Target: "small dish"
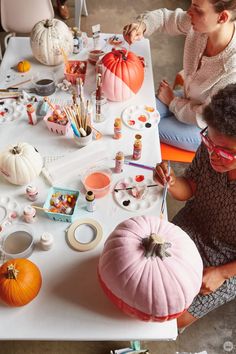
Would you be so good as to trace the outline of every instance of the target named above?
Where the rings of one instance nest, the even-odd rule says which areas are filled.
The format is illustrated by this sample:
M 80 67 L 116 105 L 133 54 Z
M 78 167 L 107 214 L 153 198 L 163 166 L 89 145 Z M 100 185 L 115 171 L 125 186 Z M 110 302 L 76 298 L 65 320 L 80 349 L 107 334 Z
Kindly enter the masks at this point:
M 28 225 L 24 224 L 16 224 L 9 227 L 3 232 L 2 237 L 2 244 L 0 249 L 3 254 L 8 258 L 25 258 L 29 257 L 32 253 L 34 248 L 34 235 L 32 229 Z
M 105 54 L 105 52 L 101 50 L 97 50 L 96 49 L 89 51 L 88 56 L 88 60 L 90 64 L 95 65 L 96 65 L 96 64 Z
M 109 168 L 101 166 L 97 166 L 89 169 L 82 175 L 82 182 L 87 192 L 88 191 L 93 191 L 95 198 L 100 198 L 105 196 L 110 190 L 112 178 L 112 172 Z
M 51 72 L 43 72 L 41 73 L 35 74 L 32 79 L 33 85 L 37 94 L 41 96 L 48 96 L 53 94 L 54 93 L 56 89 L 55 80 L 54 74 Z

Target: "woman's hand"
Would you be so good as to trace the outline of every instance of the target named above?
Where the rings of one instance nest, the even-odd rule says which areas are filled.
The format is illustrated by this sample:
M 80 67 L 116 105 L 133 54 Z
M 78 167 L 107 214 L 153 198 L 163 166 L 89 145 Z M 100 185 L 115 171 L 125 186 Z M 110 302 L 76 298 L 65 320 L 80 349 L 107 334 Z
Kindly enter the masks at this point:
M 221 271 L 221 268 L 212 266 L 213 267 L 210 267 L 204 268 L 203 275 L 202 286 L 201 284 L 200 294 L 205 295 L 207 295 L 213 292 L 219 288 L 224 282 L 226 280 Z
M 127 43 L 130 45 L 136 41 L 142 39 L 143 37 L 143 35 L 146 29 L 146 24 L 145 26 L 144 22 L 139 22 L 137 23 L 133 23 L 126 25 L 123 29 L 123 36 Z
M 167 162 L 161 162 L 161 164 L 157 164 L 153 172 L 153 178 L 159 185 L 164 186 L 167 182 L 169 187 L 173 186 L 175 184 L 176 178 L 175 174 L 172 168 L 170 170 L 170 174 L 168 174 L 168 166 Z
M 156 95 L 158 99 L 168 106 L 169 106 L 171 102 L 174 98 L 175 96 L 173 90 L 167 81 L 163 80 L 162 80 L 159 86 L 159 88 Z

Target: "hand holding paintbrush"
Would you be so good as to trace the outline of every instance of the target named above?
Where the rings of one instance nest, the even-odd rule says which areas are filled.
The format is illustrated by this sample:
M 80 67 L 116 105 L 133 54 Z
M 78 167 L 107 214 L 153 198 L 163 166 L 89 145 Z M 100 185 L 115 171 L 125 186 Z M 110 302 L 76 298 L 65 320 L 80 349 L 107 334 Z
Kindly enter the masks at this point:
M 138 22 L 134 22 L 127 25 L 123 28 L 123 36 L 126 41 L 129 45 L 133 44 L 135 41 L 140 40 L 143 36 L 146 29 L 146 26 L 143 20 L 144 19 L 144 15 L 141 15 L 138 19 L 137 18 Z
M 160 216 L 161 218 L 163 215 L 165 210 L 165 206 L 167 193 L 168 187 L 173 183 L 174 183 L 173 179 L 173 175 L 171 172 L 170 161 L 166 162 L 162 162 L 161 164 L 157 164 L 156 168 L 154 170 L 153 175 L 153 179 L 160 185 L 164 187 L 162 199 L 161 209 Z

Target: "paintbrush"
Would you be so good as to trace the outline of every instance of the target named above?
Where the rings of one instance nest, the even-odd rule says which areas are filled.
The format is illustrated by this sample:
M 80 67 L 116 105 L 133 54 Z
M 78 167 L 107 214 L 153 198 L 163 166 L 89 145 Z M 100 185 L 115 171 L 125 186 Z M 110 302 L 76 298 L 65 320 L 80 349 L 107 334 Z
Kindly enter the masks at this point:
M 66 72 L 69 73 L 70 71 L 70 66 L 67 55 L 66 54 L 63 48 L 61 48 L 61 51 L 63 58 L 66 69 Z
M 26 83 L 31 82 L 31 79 L 30 79 L 23 81 L 19 82 L 16 84 L 12 85 L 6 88 L 8 89 L 19 88 L 17 87 Z
M 96 87 L 96 122 L 100 122 L 101 118 L 101 76 L 103 76 L 99 73 L 97 74 Z
M 154 167 L 143 164 L 136 163 L 128 160 L 124 160 L 124 163 L 128 165 L 131 165 L 132 166 L 141 168 L 149 170 L 154 170 Z
M 114 191 L 115 192 L 127 190 L 133 190 L 131 189 L 138 187 L 136 186 L 131 186 L 133 187 L 121 188 L 115 188 Z M 150 185 L 142 186 L 143 187 L 148 187 L 146 188 L 154 187 L 158 186 L 158 184 L 154 184 Z
M 51 109 L 52 109 L 54 112 L 56 108 L 55 107 L 51 102 L 48 97 L 45 96 L 44 99 L 44 101 L 46 101 Z
M 162 200 L 160 215 L 160 218 L 162 218 L 164 214 L 165 208 L 166 199 L 167 195 L 168 186 L 168 182 L 165 182 L 163 193 Z M 168 170 L 167 172 L 169 177 L 170 173 L 170 161 L 168 161 Z
M 50 210 L 46 208 L 41 207 L 33 205 L 31 205 L 32 208 L 46 212 L 50 212 Z

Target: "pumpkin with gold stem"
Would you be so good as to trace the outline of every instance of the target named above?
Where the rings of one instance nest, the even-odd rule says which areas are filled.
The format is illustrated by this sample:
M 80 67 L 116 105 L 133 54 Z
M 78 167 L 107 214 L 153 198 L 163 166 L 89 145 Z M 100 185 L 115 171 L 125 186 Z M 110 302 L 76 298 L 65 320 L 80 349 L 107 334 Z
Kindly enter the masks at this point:
M 41 287 L 42 281 L 41 273 L 36 265 L 32 262 L 27 259 L 13 259 L 4 263 L 0 268 L 0 298 L 6 303 L 10 306 L 14 307 L 23 306 L 27 304 L 33 300 L 38 294 Z

